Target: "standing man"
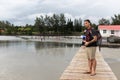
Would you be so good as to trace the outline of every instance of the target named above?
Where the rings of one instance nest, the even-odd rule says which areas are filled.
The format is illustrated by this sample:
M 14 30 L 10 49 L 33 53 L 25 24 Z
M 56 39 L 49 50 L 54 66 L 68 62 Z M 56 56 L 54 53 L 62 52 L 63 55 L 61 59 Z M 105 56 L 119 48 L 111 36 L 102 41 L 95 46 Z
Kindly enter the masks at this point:
M 84 72 L 87 74 L 90 74 L 92 76 L 96 75 L 96 65 L 97 63 L 95 57 L 96 50 L 97 44 L 97 34 L 95 30 L 93 29 L 92 28 L 90 20 L 86 19 L 88 20 L 84 20 L 84 25 L 86 28 L 86 32 L 85 33 L 86 39 L 84 40 L 84 44 L 86 47 L 86 51 L 88 60 L 88 64 L 89 68 L 88 72 Z

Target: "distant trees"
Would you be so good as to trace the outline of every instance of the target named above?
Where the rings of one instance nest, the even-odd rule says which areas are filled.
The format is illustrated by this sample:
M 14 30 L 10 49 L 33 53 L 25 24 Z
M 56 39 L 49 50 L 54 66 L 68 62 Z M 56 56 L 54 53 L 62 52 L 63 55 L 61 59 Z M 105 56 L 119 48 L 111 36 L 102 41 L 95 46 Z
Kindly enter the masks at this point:
M 74 31 L 81 32 L 82 30 L 82 26 L 83 28 L 82 23 L 82 19 L 75 19 L 74 22 Z
M 70 20 L 72 19 L 68 19 L 65 30 L 65 34 L 68 34 L 66 33 L 71 34 L 73 31 L 73 21 Z
M 94 23 L 92 23 L 92 27 L 97 30 L 98 29 L 98 25 L 97 25 Z
M 35 21 L 35 24 L 34 25 L 37 32 L 42 33 L 44 32 L 44 29 L 43 29 L 45 25 L 43 16 L 39 16 L 41 17 L 37 17 Z
M 12 24 L 8 21 L 0 21 L 0 30 L 4 30 L 4 32 L 2 32 L 0 31 L 1 36 L 2 34 L 7 35 L 72 35 L 81 34 L 82 32 L 85 28 L 82 24 L 82 19 L 80 18 L 72 20 L 70 18 L 66 18 L 64 14 L 54 14 L 51 16 L 46 15 L 44 16 L 40 15 L 40 17 L 36 17 L 34 24 L 35 25 L 31 25 L 27 24 L 24 26 L 16 26 Z M 97 26 L 97 24 L 93 23 L 92 22 L 92 26 L 96 29 L 98 29 L 98 26 L 99 25 L 120 25 L 120 14 L 116 15 L 115 14 L 112 18 L 111 16 L 111 20 L 105 19 L 106 18 L 101 18 L 98 22 L 98 24 Z
M 54 14 L 51 16 L 46 15 L 44 16 L 40 15 L 40 17 L 36 17 L 34 24 L 35 25 L 31 25 L 27 24 L 24 26 L 15 26 L 9 22 L 7 21 L 0 21 L 0 29 L 4 29 L 5 31 L 6 32 L 1 34 L 10 35 L 34 35 L 32 34 L 36 35 L 40 35 L 38 34 L 43 35 L 70 35 L 74 32 L 79 32 L 79 34 L 82 30 L 82 20 L 80 18 L 78 19 L 73 20 L 73 22 L 70 18 L 68 19 L 67 20 L 64 14 Z
M 1 36 L 2 34 L 5 35 L 17 35 L 21 34 L 28 35 L 32 35 L 33 27 L 33 26 L 27 24 L 24 26 L 15 26 L 9 22 L 7 21 L 0 21 L 0 30 L 3 30 L 3 32 L 0 31 Z
M 5 30 L 6 30 L 6 33 L 4 34 L 12 34 L 13 27 L 14 25 L 7 21 L 0 21 L 0 29 Z
M 107 19 L 103 18 L 99 20 L 99 25 L 110 25 L 110 21 Z
M 114 17 L 111 17 L 112 21 L 112 23 L 110 24 L 116 25 L 120 25 L 120 14 L 116 15 L 115 13 Z
M 80 19 L 76 19 L 73 21 L 70 19 L 66 19 L 65 15 L 63 14 L 57 15 L 59 14 L 53 14 L 53 16 L 51 16 L 45 15 L 45 17 L 41 16 L 40 17 L 36 17 L 34 27 L 35 25 L 36 31 L 38 30 L 41 35 L 42 33 L 45 34 L 71 34 L 73 32 L 81 32 L 82 30 L 82 20 Z
M 120 14 L 116 15 L 116 14 L 112 17 L 111 18 L 111 22 L 110 24 L 110 20 L 103 18 L 99 20 L 99 25 L 120 25 Z

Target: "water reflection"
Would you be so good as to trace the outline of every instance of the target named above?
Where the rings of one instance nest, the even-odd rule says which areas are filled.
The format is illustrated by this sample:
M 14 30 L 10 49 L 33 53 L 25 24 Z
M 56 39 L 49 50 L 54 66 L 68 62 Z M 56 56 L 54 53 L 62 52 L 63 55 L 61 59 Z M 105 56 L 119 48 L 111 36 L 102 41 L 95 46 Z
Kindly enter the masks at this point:
M 4 47 L 9 48 L 7 47 L 20 46 L 26 46 L 24 47 L 34 46 L 36 50 L 44 49 L 49 48 L 57 48 L 62 47 L 60 48 L 65 48 L 69 47 L 70 48 L 78 47 L 82 46 L 79 44 L 67 43 L 53 42 L 41 42 L 27 41 L 0 41 L 0 48 Z
M 48 48 L 52 48 L 65 47 L 79 47 L 81 45 L 79 44 L 71 44 L 73 43 L 69 44 L 71 43 L 66 43 L 54 42 L 35 42 L 35 45 L 36 49 Z
M 50 55 L 48 54 L 52 55 L 57 56 L 59 55 L 64 56 L 67 49 L 68 48 L 74 49 L 76 47 L 80 47 L 80 44 L 74 44 L 70 43 L 72 44 L 68 43 L 70 44 L 66 43 L 52 42 L 41 42 L 27 41 L 0 41 L 0 48 L 3 49 L 1 48 L 10 49 L 14 51 L 21 51 L 22 53 L 22 50 L 25 54 L 25 52 L 28 53 L 25 51 L 30 51 L 36 53 L 40 55 Z M 62 53 L 57 53 L 60 52 Z M 60 50 L 61 49 L 63 50 Z
M 0 76 L 2 77 L 1 80 L 59 80 L 59 78 L 61 74 L 67 66 L 78 49 L 79 47 L 76 48 L 76 46 L 80 46 L 81 45 L 72 44 L 52 42 L 44 42 L 26 41 L 0 41 Z
M 3 47 L 7 48 L 12 47 L 16 47 L 21 46 L 22 47 L 23 46 L 28 47 L 32 44 L 34 43 L 22 41 L 0 41 L 0 48 L 5 48 Z
M 72 58 L 78 50 L 80 46 L 80 44 L 75 44 L 71 43 L 67 44 L 68 43 L 52 42 L 46 42 L 28 41 L 17 41 L 13 40 L 9 41 L 2 40 L 1 42 L 0 40 L 0 80 L 59 80 L 59 78 L 64 70 L 68 65 Z M 106 48 L 102 48 L 102 51 L 103 55 L 107 61 L 107 62 L 111 61 L 110 62 L 114 60 L 115 61 L 117 61 L 113 59 L 119 59 L 120 56 L 119 51 L 120 53 L 120 49 L 116 49 L 110 48 L 112 49 Z M 7 37 L 6 38 L 7 40 Z

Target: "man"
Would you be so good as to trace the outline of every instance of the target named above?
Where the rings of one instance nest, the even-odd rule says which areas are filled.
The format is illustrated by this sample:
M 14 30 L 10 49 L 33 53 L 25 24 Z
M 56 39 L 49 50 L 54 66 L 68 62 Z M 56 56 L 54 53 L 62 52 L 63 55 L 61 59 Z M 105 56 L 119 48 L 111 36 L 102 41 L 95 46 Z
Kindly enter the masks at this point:
M 89 68 L 88 72 L 85 73 L 92 75 L 91 76 L 97 75 L 96 74 L 96 65 L 97 63 L 95 57 L 96 50 L 97 44 L 97 35 L 95 30 L 93 29 L 92 28 L 90 20 L 86 19 L 88 20 L 84 20 L 84 25 L 86 28 L 86 32 L 85 33 L 86 39 L 84 41 L 84 45 L 86 46 L 86 50 L 88 61 Z

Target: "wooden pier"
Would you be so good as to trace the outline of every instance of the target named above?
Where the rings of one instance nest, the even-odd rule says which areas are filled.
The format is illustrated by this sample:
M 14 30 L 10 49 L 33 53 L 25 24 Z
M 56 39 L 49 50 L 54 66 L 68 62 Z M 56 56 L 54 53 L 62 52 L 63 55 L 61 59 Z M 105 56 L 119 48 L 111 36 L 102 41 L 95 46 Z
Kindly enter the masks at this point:
M 90 76 L 90 74 L 84 74 L 84 71 L 85 73 L 88 69 L 88 64 L 86 56 L 85 49 L 81 48 L 80 48 L 73 58 L 71 62 L 67 68 L 66 68 L 60 78 L 60 80 L 117 80 L 116 76 L 114 74 L 109 66 L 104 60 L 101 53 L 98 51 L 96 52 L 97 66 L 96 71 L 96 75 L 94 76 Z

